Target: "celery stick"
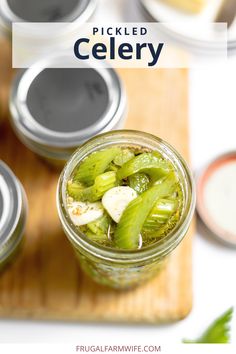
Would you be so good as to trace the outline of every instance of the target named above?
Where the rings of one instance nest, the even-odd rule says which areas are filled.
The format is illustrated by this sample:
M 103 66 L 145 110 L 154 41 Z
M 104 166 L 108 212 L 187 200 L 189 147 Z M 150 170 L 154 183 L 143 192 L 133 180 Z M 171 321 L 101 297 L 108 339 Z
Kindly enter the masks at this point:
M 69 196 L 77 200 L 78 200 L 81 192 L 84 188 L 84 187 L 81 183 L 69 181 L 67 184 L 67 192 Z
M 94 234 L 93 232 L 89 231 L 87 231 L 86 234 L 87 237 L 91 240 L 98 243 L 103 244 L 108 244 L 109 242 L 109 240 L 107 234 Z
M 116 155 L 116 158 L 115 156 L 114 161 L 115 165 L 120 166 L 122 166 L 127 162 L 135 157 L 135 155 L 131 150 L 127 149 L 122 149 L 120 153 Z
M 105 213 L 102 217 L 91 223 L 87 224 L 88 229 L 92 232 L 97 235 L 108 235 L 108 233 L 109 225 L 111 224 L 111 220 L 109 216 L 106 214 Z
M 168 165 L 163 159 L 160 159 L 153 154 L 151 153 L 144 153 L 139 155 L 125 163 L 117 173 L 117 176 L 120 180 L 128 177 L 134 174 L 139 172 L 143 172 L 147 174 L 152 178 L 156 180 L 166 175 L 170 172 Z
M 114 241 L 117 247 L 124 249 L 137 249 L 139 245 L 139 240 L 140 234 L 146 219 L 154 206 L 158 199 L 164 197 L 173 192 L 172 190 L 176 183 L 176 176 L 171 173 L 170 175 L 163 179 L 161 183 L 159 183 L 146 191 L 135 199 L 131 201 L 123 213 L 121 219 L 116 228 L 114 236 Z
M 154 231 L 163 226 L 168 220 L 176 211 L 178 207 L 178 202 L 177 200 L 167 199 L 158 199 L 147 218 L 146 218 L 145 222 L 143 226 L 144 230 Z
M 74 180 L 77 181 L 81 182 L 87 185 L 87 186 L 91 186 L 94 182 L 96 177 L 103 173 L 116 156 L 116 155 L 120 153 L 121 149 L 117 147 L 113 147 L 108 149 L 95 152 L 90 155 L 82 161 L 78 168 L 76 170 L 74 174 Z
M 83 188 L 81 188 L 81 184 L 78 184 L 78 187 L 76 187 L 76 182 L 70 183 L 68 183 L 67 190 L 68 190 L 68 194 L 74 198 L 76 200 L 80 201 L 84 201 L 95 202 L 101 199 L 105 192 L 114 187 L 117 185 L 116 173 L 114 171 L 110 171 L 102 174 L 96 177 L 94 185 L 89 187 Z
M 136 173 L 136 174 L 129 176 L 128 180 L 129 184 L 129 186 L 135 190 L 138 194 L 140 194 L 147 190 L 150 182 L 149 178 L 146 174 L 142 173 Z

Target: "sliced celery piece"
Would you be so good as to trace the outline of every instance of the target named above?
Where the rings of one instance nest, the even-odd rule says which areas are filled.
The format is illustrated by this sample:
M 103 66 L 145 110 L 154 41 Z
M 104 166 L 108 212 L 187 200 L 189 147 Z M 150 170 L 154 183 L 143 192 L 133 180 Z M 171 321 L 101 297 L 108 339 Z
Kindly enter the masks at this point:
M 90 186 L 94 183 L 96 177 L 100 175 L 106 170 L 108 166 L 113 160 L 116 156 L 116 155 L 120 153 L 121 149 L 117 147 L 112 147 L 114 148 L 110 148 L 103 150 L 95 152 L 90 155 L 83 161 L 81 163 L 74 173 L 74 181 L 78 181 Z
M 88 227 L 88 224 L 79 227 L 80 231 L 81 231 L 91 240 L 98 243 L 105 245 L 109 245 L 110 241 L 107 234 L 105 233 L 95 233 L 91 231 Z
M 176 176 L 172 173 L 165 178 L 163 178 L 162 182 L 154 186 L 149 189 L 132 201 L 129 204 L 123 213 L 121 219 L 116 228 L 114 236 L 114 241 L 117 247 L 124 249 L 137 249 L 139 245 L 139 240 L 140 234 L 146 219 L 154 206 L 158 199 L 167 196 L 172 193 L 173 193 L 173 189 L 176 184 Z
M 166 175 L 170 172 L 168 165 L 165 160 L 161 159 L 160 159 L 153 154 L 151 153 L 142 153 L 131 160 L 125 163 L 117 173 L 117 176 L 120 180 L 128 177 L 134 174 L 139 172 L 143 172 L 147 174 L 152 178 L 156 180 Z
M 143 224 L 143 229 L 147 231 L 147 230 L 152 232 L 158 229 L 164 225 L 168 220 L 176 211 L 178 207 L 178 200 L 168 199 L 164 199 L 160 198 L 156 203 L 152 209 L 150 213 L 146 219 L 144 225 Z
M 160 198 L 173 196 L 173 195 L 179 187 L 179 181 L 174 171 L 171 171 L 167 176 L 163 177 L 155 182 L 154 181 L 154 186 L 158 185 L 162 185 L 162 194 L 160 197 Z M 164 182 L 166 183 L 163 183 Z
M 97 243 L 102 244 L 106 244 L 106 246 L 109 242 L 109 240 L 107 234 L 96 234 L 90 231 L 87 231 L 86 234 L 87 237 L 91 240 Z
M 67 192 L 69 196 L 77 200 L 79 200 L 79 196 L 81 192 L 84 188 L 84 186 L 80 183 L 79 182 L 75 182 L 69 181 L 67 184 Z
M 106 172 L 110 171 L 114 171 L 117 172 L 119 168 L 120 167 L 116 166 L 112 161 L 108 166 L 106 170 Z
M 133 153 L 131 150 L 127 149 L 122 149 L 120 153 L 116 155 L 115 159 L 114 157 L 114 162 L 117 166 L 121 166 L 125 164 L 127 162 L 135 157 L 134 151 Z
M 94 185 L 89 187 L 83 188 L 81 188 L 81 184 L 78 184 L 78 186 L 76 189 L 76 182 L 70 183 L 68 183 L 67 190 L 68 190 L 68 194 L 74 198 L 75 199 L 80 201 L 84 201 L 95 202 L 102 198 L 105 192 L 112 188 L 116 186 L 117 184 L 116 172 L 112 171 L 110 171 L 102 174 L 96 177 L 95 180 Z
M 181 212 L 178 204 L 178 209 L 169 218 L 165 223 L 160 223 L 159 227 L 155 228 L 155 226 L 149 225 L 143 227 L 142 232 L 142 236 L 144 241 L 152 242 L 156 240 L 158 238 L 165 236 L 175 227 L 178 222 L 180 218 L 180 214 Z
M 140 194 L 147 190 L 150 182 L 149 177 L 144 173 L 136 173 L 136 174 L 129 176 L 128 181 L 129 186 L 135 190 L 138 194 Z
M 159 151 L 154 150 L 153 149 L 152 154 L 159 159 L 163 159 L 163 157 Z
M 87 224 L 88 229 L 92 232 L 97 235 L 108 235 L 108 230 L 111 223 L 111 218 L 106 214 L 105 213 L 102 217 L 91 223 Z

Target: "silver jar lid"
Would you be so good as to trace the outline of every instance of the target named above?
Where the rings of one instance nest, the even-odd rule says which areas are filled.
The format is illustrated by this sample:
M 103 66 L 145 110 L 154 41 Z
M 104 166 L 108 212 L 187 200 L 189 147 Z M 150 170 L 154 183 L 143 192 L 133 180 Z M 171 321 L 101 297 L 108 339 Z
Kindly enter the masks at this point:
M 97 4 L 97 0 L 49 0 L 51 1 L 45 0 L 36 1 L 28 0 L 1 0 L 0 5 L 0 17 L 2 26 L 7 32 L 11 32 L 11 28 L 12 22 L 76 22 L 83 23 L 89 20 L 95 10 Z
M 51 56 L 36 63 L 28 69 L 20 71 L 13 84 L 10 101 L 10 107 L 13 127 L 21 141 L 37 154 L 49 159 L 65 161 L 77 147 L 95 135 L 111 130 L 121 128 L 124 120 L 126 109 L 126 97 L 123 86 L 115 70 L 105 67 L 95 68 L 92 62 L 83 64 L 83 68 L 60 68 L 67 62 L 74 61 L 67 53 L 59 56 Z
M 0 160 L 0 265 L 6 261 L 14 252 L 16 250 L 22 239 L 26 221 L 27 207 L 27 203 L 25 193 L 19 181 L 13 173 L 5 163 Z
M 236 166 L 236 151 L 232 151 L 217 157 L 204 168 L 198 176 L 197 185 L 197 211 L 204 225 L 208 235 L 215 237 L 229 246 L 236 247 Z

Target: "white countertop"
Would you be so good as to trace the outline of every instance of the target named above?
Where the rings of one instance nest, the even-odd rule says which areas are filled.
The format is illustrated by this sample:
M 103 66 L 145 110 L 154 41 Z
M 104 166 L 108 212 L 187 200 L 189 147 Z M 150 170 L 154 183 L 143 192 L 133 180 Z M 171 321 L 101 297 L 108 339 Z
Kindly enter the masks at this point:
M 81 324 L 0 320 L 0 342 L 57 342 L 82 343 L 90 340 L 90 344 L 94 343 L 107 344 L 108 338 L 114 338 L 115 343 L 122 344 L 127 339 L 135 344 L 144 342 L 152 344 L 156 342 L 160 344 L 169 341 L 173 343 L 179 343 L 183 337 L 195 337 L 205 328 L 210 321 L 230 307 L 236 307 L 236 290 L 235 281 L 236 259 L 236 251 L 226 247 L 214 240 L 205 236 L 198 230 L 193 246 L 194 254 L 193 270 L 194 288 L 194 306 L 191 314 L 185 320 L 171 325 L 159 326 L 131 326 L 94 324 Z M 229 60 L 227 67 L 219 69 L 213 68 L 190 70 L 190 110 L 191 132 L 191 146 L 192 162 L 195 172 L 199 169 L 210 159 L 220 153 L 229 150 L 236 149 L 236 111 L 235 96 L 236 74 L 236 56 Z M 100 7 L 96 18 L 102 21 L 106 19 L 110 21 L 128 21 L 126 6 L 129 1 L 121 0 L 100 0 Z M 236 319 L 234 319 L 234 338 L 232 342 L 236 343 Z

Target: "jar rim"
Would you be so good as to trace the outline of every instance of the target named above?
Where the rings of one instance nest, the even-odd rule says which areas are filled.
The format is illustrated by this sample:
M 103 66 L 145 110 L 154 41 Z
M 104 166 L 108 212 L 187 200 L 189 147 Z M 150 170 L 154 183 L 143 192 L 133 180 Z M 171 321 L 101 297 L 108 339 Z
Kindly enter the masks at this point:
M 74 11 L 65 16 L 61 17 L 61 21 L 66 22 L 72 22 L 77 23 L 75 22 L 83 23 L 89 20 L 90 18 L 93 14 L 96 8 L 97 4 L 97 0 L 84 0 L 81 2 L 78 1 L 78 5 L 75 7 Z M 2 6 L 1 4 L 0 14 L 3 19 L 5 26 L 7 30 L 11 31 L 11 24 L 14 22 L 27 22 L 27 21 L 15 14 L 13 10 L 10 7 L 7 0 L 2 0 Z M 45 34 L 47 34 L 46 31 Z
M 0 187 L 0 194 L 3 194 L 3 209 L 4 215 L 1 215 L 0 223 L 3 225 L 0 228 L 0 262 L 5 260 L 16 248 L 22 239 L 26 221 L 27 209 L 27 200 L 25 192 L 20 182 L 19 181 L 10 169 L 4 162 L 0 160 L 0 176 L 1 180 Z
M 196 199 L 195 186 L 192 174 L 186 162 L 178 152 L 168 143 L 160 138 L 148 133 L 135 130 L 116 130 L 116 131 L 105 133 L 91 139 L 77 149 L 65 166 L 60 176 L 57 191 L 57 208 L 62 225 L 69 239 L 86 251 L 102 259 L 123 263 L 129 263 L 147 260 L 154 257 L 163 257 L 175 249 L 185 235 L 189 227 L 195 208 Z M 161 148 L 166 155 L 172 156 L 178 165 L 178 172 L 183 173 L 182 177 L 184 184 L 185 201 L 181 217 L 174 229 L 170 231 L 167 235 L 156 242 L 144 248 L 136 250 L 124 250 L 103 246 L 87 238 L 71 221 L 65 205 L 65 201 L 66 183 L 74 168 L 83 158 L 92 152 L 98 150 L 96 147 L 100 149 L 105 147 L 102 143 L 109 145 L 120 145 L 121 139 L 124 145 L 128 138 L 135 138 L 133 145 L 144 146 L 138 140 L 148 141 Z M 98 143 L 92 151 L 88 148 L 94 143 Z M 113 141 L 115 136 L 118 141 Z M 79 153 L 81 157 L 78 162 Z M 87 154 L 85 156 L 83 152 Z
M 116 126 L 125 113 L 126 107 L 126 96 L 124 87 L 122 82 L 116 71 L 112 67 L 108 67 L 104 63 L 104 67 L 100 68 L 95 67 L 92 60 L 88 63 L 84 64 L 84 68 L 77 69 L 82 70 L 85 68 L 93 70 L 101 77 L 107 87 L 108 95 L 108 102 L 104 112 L 93 125 L 73 132 L 59 132 L 55 130 L 51 130 L 40 124 L 31 114 L 27 106 L 27 97 L 30 87 L 37 76 L 41 74 L 45 70 L 55 66 L 55 64 L 59 65 L 66 60 L 71 60 L 71 57 L 66 52 L 60 55 L 56 54 L 43 58 L 35 63 L 28 70 L 21 70 L 15 79 L 12 88 L 9 102 L 11 114 L 11 121 L 15 128 L 22 136 L 31 141 L 31 143 L 54 148 L 72 148 L 85 141 L 93 136 L 113 127 Z

